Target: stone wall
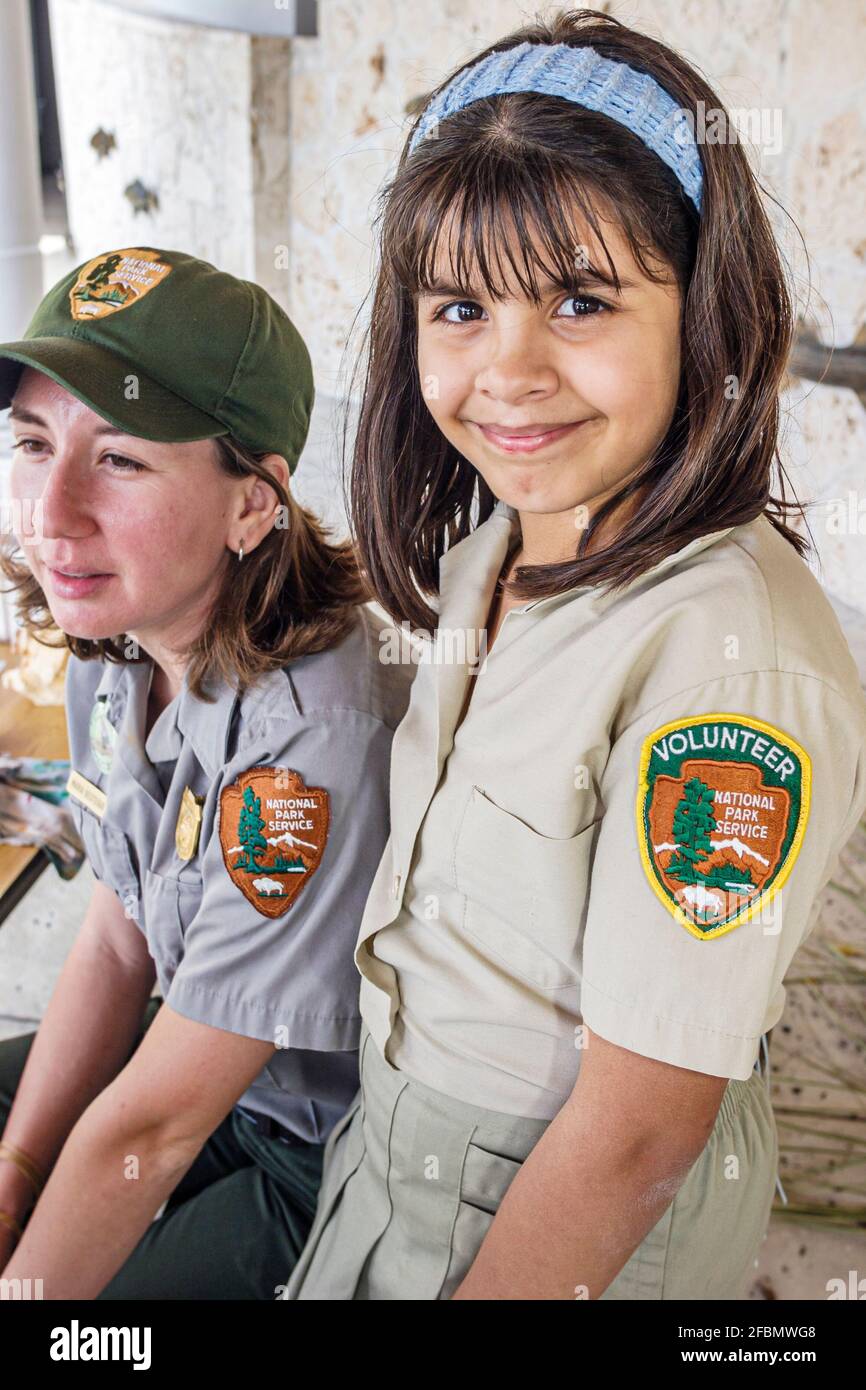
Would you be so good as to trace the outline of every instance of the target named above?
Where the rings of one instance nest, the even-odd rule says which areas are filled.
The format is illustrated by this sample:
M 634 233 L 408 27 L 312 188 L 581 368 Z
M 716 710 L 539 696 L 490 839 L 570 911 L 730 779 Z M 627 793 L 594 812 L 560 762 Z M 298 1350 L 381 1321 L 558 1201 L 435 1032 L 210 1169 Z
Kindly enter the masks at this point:
M 266 39 L 127 13 L 97 0 L 51 0 L 52 38 L 61 127 L 69 223 L 77 258 L 83 261 L 111 245 L 149 244 L 190 251 L 236 275 L 256 279 L 287 307 L 287 273 L 275 267 L 274 246 L 287 238 L 290 40 Z M 137 212 L 124 190 L 138 180 L 157 196 L 159 206 Z M 100 129 L 115 138 L 116 146 L 101 159 L 90 140 Z

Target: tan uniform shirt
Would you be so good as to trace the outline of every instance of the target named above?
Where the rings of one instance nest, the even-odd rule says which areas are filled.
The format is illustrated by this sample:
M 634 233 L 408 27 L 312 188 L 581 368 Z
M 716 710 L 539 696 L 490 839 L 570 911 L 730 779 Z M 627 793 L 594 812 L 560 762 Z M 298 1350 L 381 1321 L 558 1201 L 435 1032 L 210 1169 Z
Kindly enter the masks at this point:
M 415 678 L 407 713 L 394 738 L 390 778 L 391 832 L 368 898 L 354 957 L 362 974 L 361 1011 L 375 1045 L 396 1068 L 455 1098 L 502 1112 L 552 1119 L 575 1084 L 586 1024 L 601 1036 L 635 1052 L 708 1074 L 748 1079 L 764 1032 L 783 1014 L 785 971 L 816 920 L 818 895 L 866 807 L 866 698 L 838 620 L 807 565 L 765 518 L 700 537 L 614 596 L 585 586 L 508 611 L 455 734 L 470 672 L 459 640 L 482 629 L 518 514 L 501 501 L 489 519 L 441 559 L 440 641 Z

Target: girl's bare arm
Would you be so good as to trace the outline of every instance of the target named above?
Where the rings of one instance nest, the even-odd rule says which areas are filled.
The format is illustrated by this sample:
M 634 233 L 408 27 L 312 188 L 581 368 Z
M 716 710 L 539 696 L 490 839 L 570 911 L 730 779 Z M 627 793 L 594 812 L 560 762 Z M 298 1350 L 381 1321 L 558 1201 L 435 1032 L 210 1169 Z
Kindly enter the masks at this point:
M 515 1176 L 468 1272 L 453 1297 L 459 1299 L 554 1300 L 599 1298 L 668 1207 L 710 1136 L 728 1080 L 669 1065 L 614 1045 L 587 1029 L 589 1037 L 574 1090 Z

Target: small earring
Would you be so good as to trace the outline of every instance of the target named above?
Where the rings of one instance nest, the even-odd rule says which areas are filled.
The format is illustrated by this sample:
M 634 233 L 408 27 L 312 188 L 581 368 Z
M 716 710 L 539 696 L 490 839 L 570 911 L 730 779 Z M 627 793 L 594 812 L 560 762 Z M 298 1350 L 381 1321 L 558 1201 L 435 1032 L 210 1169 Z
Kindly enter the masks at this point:
M 242 561 L 244 557 L 244 550 L 243 541 L 241 540 L 239 544 L 238 555 L 238 562 Z

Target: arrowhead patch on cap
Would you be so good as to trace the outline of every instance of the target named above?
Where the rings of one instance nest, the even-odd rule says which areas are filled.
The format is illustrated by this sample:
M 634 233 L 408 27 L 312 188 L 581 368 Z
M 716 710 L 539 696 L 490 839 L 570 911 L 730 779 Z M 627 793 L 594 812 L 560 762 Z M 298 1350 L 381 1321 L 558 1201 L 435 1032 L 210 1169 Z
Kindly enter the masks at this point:
M 83 266 L 69 295 L 72 317 L 77 320 L 88 320 L 105 316 L 131 306 L 171 274 L 172 266 L 160 260 L 157 252 L 147 249 L 129 248 L 101 254 Z
M 772 725 L 744 715 L 716 713 L 673 721 L 653 731 L 644 741 L 641 753 L 637 807 L 638 842 L 644 869 L 655 894 L 681 925 L 700 940 L 723 935 L 753 917 L 784 885 L 799 852 L 810 812 L 811 763 L 808 754 L 788 735 Z
M 223 789 L 220 798 L 220 841 L 225 867 L 236 886 L 262 915 L 273 918 L 286 913 L 320 864 L 329 832 L 329 795 L 325 789 L 306 786 L 299 772 L 284 767 L 258 766 L 242 774 L 235 782 Z

